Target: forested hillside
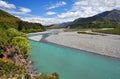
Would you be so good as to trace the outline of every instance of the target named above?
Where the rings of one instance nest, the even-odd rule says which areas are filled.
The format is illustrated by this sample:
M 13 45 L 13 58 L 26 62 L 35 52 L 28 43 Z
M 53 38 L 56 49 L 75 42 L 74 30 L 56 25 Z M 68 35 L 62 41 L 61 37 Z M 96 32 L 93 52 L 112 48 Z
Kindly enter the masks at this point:
M 27 33 L 32 32 L 40 32 L 45 30 L 44 26 L 39 23 L 32 23 L 20 20 L 20 19 L 2 10 L 0 10 L 0 27 L 2 27 L 6 28 L 11 27 L 23 32 Z

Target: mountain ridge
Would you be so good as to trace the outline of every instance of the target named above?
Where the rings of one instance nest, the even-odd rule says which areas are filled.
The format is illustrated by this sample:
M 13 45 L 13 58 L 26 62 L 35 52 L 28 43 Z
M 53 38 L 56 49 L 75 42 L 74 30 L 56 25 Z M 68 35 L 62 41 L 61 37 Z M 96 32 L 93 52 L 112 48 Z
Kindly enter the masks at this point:
M 106 23 L 104 24 L 108 23 L 112 23 L 110 24 L 114 23 L 118 23 L 116 24 L 120 23 L 120 10 L 114 10 L 116 9 L 110 11 L 106 11 L 93 16 L 85 18 L 81 18 L 75 19 L 71 24 L 65 25 L 67 26 L 74 27 L 72 28 L 79 26 L 80 27 L 84 25 L 84 24 L 88 24 L 93 23 L 93 24 L 102 23 Z

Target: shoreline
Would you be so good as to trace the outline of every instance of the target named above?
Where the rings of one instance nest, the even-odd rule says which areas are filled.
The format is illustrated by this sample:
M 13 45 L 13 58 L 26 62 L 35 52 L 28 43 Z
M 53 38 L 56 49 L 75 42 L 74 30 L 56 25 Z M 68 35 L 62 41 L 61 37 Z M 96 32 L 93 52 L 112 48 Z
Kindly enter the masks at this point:
M 48 40 L 42 40 L 44 41 L 39 41 L 39 42 L 44 43 L 48 44 L 55 45 L 67 48 L 75 50 L 82 51 L 83 53 L 87 53 L 92 54 L 96 56 L 100 56 L 109 58 L 114 59 L 120 61 L 120 58 L 118 57 L 111 56 L 100 54 L 93 52 L 92 52 L 85 50 L 75 48 L 66 46 L 64 45 L 57 44 L 52 42 L 46 41 Z M 32 40 L 30 41 L 35 41 L 33 40 Z M 38 41 L 36 41 L 34 42 L 38 42 Z
M 97 53 L 96 51 L 95 53 L 94 49 L 92 50 L 94 51 L 90 51 L 87 46 L 86 48 L 85 46 L 85 49 L 80 48 L 83 46 L 81 45 L 79 46 L 78 44 L 82 42 L 77 41 L 79 42 L 78 43 L 77 46 L 75 46 L 76 41 L 72 41 L 68 42 L 69 40 L 71 39 L 64 40 L 68 37 L 69 37 L 73 39 L 72 37 L 73 36 L 74 38 L 75 35 L 74 34 L 72 35 L 71 34 L 69 35 L 62 36 L 65 34 L 63 34 L 62 33 L 68 33 L 69 34 L 69 32 L 63 32 L 61 33 L 58 34 L 58 35 L 50 35 L 45 38 L 42 42 L 53 44 L 55 44 L 61 46 L 67 47 L 79 50 L 93 53 L 99 55 L 107 56 L 110 57 L 120 59 L 120 54 L 119 49 L 120 51 L 119 47 L 120 49 L 120 43 L 119 45 L 120 41 L 120 36 L 118 35 L 105 34 L 108 36 L 93 35 L 80 34 L 76 34 L 78 35 L 77 39 L 78 38 L 77 40 L 83 41 L 86 39 L 88 38 L 86 38 L 83 40 L 82 38 L 82 37 L 85 38 L 83 37 L 88 37 L 90 39 L 94 41 L 89 45 L 88 43 L 84 42 L 83 43 L 83 44 L 87 44 L 89 46 L 93 43 L 94 44 L 98 44 L 93 42 L 96 41 L 98 42 L 99 40 L 101 45 L 101 43 L 106 46 L 102 46 L 107 48 L 102 51 L 103 50 L 97 50 Z M 117 48 L 115 49 L 110 50 L 109 48 L 111 47 L 111 49 L 113 44 L 116 44 L 114 45 L 118 44 L 117 45 L 118 46 L 113 48 Z M 69 44 L 70 42 L 74 42 L 72 43 L 75 44 L 75 45 Z M 95 47 L 97 48 L 96 49 L 100 49 L 98 48 L 97 47 L 98 46 L 94 46 L 93 48 Z M 70 32 L 71 33 L 72 33 L 74 32 Z M 116 52 L 118 53 L 113 53 Z M 61 36 L 60 34 L 61 34 L 62 34 Z M 67 45 L 67 41 L 68 43 Z M 117 40 L 117 43 L 116 42 Z M 107 47 L 108 46 L 110 47 Z
M 34 66 L 34 62 L 33 61 L 32 62 L 30 58 L 29 61 L 30 62 L 28 66 L 27 67 L 27 68 L 29 72 L 32 76 L 39 76 L 43 74 L 43 73 L 38 71 L 38 69 Z
M 43 34 L 41 39 L 39 39 L 39 41 L 36 42 L 43 42 L 43 43 L 47 43 L 48 44 L 58 45 L 58 46 L 67 47 L 67 48 L 71 48 L 71 49 L 79 50 L 79 51 L 87 52 L 87 53 L 91 53 L 96 55 L 101 55 L 102 56 L 108 57 L 114 59 L 120 60 L 120 56 L 118 56 L 116 54 L 114 55 L 114 53 L 109 55 L 109 53 L 107 52 L 107 55 L 105 53 L 97 52 L 97 53 L 96 52 L 90 51 L 89 50 L 85 50 L 79 47 L 79 48 L 77 48 L 73 46 L 65 45 L 64 44 L 61 44 L 61 42 L 55 42 L 61 39 L 56 39 L 56 37 L 59 37 L 59 36 L 61 37 L 60 35 L 61 33 L 68 33 L 69 34 L 69 32 L 61 32 L 57 34 Z M 114 34 L 113 37 L 112 36 L 111 34 L 109 38 L 111 38 L 112 37 L 112 39 L 117 40 L 119 39 L 114 37 Z M 51 41 L 51 40 L 48 40 L 52 38 L 52 39 L 56 39 L 56 40 L 53 41 L 53 40 Z M 94 37 L 98 36 L 98 35 L 92 35 Z M 106 36 L 101 36 L 101 37 L 106 37 Z M 65 39 L 65 38 L 62 38 L 62 40 Z M 63 41 L 64 43 L 67 43 Z M 87 36 L 86 34 L 85 36 Z M 30 40 L 32 40 L 31 38 Z M 34 39 L 33 41 L 35 41 Z M 69 41 L 69 40 L 66 40 Z M 53 36 L 51 37 L 51 36 Z M 120 54 L 118 53 L 120 55 Z M 73 33 L 73 32 L 72 32 Z M 78 34 L 79 35 L 79 34 Z M 66 35 L 65 35 L 66 36 Z M 70 35 L 69 36 L 70 36 Z M 89 36 L 89 35 L 88 35 Z M 66 38 L 67 38 L 67 37 Z M 99 37 L 98 37 L 99 38 Z M 91 39 L 91 38 L 90 38 Z M 115 51 L 115 50 L 114 50 Z

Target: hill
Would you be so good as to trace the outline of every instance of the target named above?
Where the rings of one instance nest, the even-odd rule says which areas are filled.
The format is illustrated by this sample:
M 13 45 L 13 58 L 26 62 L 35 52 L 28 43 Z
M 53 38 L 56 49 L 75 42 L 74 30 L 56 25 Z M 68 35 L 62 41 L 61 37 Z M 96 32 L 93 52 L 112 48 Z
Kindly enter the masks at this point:
M 30 30 L 35 31 L 33 30 L 38 31 L 40 28 L 42 32 L 44 29 L 44 28 L 41 24 L 35 23 L 31 23 L 23 21 L 18 18 L 17 18 L 10 14 L 1 10 L 0 11 L 0 42 L 0 79 L 58 79 L 58 77 L 57 73 L 55 73 L 48 75 L 44 75 L 39 73 L 32 65 L 31 61 L 29 60 L 31 55 L 31 46 L 29 42 L 28 38 L 26 34 L 22 32 L 19 31 L 22 31 L 29 32 Z
M 113 27 L 113 28 L 119 25 L 120 21 L 120 11 L 118 10 L 113 10 L 111 11 L 106 11 L 104 12 L 91 17 L 85 18 L 79 18 L 73 21 L 71 24 L 67 25 L 68 26 L 72 27 L 70 28 L 84 27 L 91 28 L 92 26 L 92 28 L 107 27 Z
M 44 31 L 45 30 L 44 26 L 39 23 L 32 23 L 24 21 L 23 21 L 20 19 L 2 10 L 0 10 L 0 27 L 5 28 L 7 28 L 11 27 L 23 32 L 31 32 Z

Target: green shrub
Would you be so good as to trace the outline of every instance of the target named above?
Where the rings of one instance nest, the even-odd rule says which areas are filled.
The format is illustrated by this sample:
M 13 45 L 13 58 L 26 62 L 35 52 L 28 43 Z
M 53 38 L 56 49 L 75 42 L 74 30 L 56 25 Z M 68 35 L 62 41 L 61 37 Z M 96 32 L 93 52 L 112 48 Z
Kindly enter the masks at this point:
M 30 55 L 30 53 L 31 47 L 28 39 L 24 37 L 18 36 L 16 37 L 14 37 L 11 42 L 11 45 L 16 46 L 18 46 L 19 47 L 21 52 L 25 58 L 29 57 Z
M 27 73 L 25 75 L 25 79 L 31 79 L 31 75 Z
M 18 79 L 22 79 L 22 76 L 20 75 L 16 78 Z

